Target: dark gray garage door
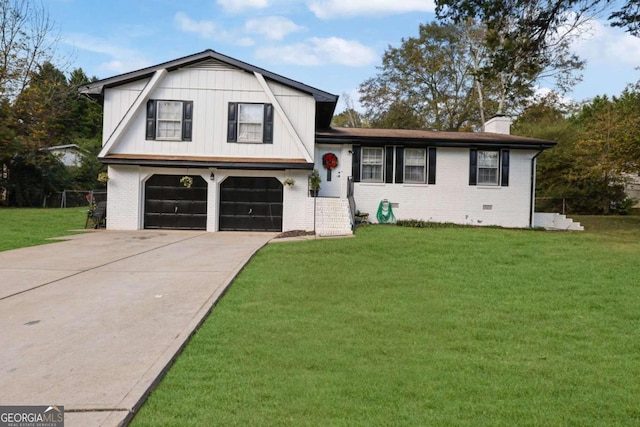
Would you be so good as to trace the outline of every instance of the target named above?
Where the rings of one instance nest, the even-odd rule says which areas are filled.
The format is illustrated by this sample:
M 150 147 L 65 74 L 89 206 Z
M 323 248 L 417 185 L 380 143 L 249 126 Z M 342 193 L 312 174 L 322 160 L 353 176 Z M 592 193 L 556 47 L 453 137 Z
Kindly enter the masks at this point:
M 154 175 L 145 183 L 145 202 L 144 229 L 171 229 L 206 230 L 207 212 L 207 183 L 201 176 L 191 176 L 193 183 L 191 187 L 185 187 L 180 181 L 183 175 Z
M 220 184 L 220 230 L 225 231 L 282 231 L 283 196 L 283 188 L 281 183 L 275 178 L 249 177 L 229 177 Z

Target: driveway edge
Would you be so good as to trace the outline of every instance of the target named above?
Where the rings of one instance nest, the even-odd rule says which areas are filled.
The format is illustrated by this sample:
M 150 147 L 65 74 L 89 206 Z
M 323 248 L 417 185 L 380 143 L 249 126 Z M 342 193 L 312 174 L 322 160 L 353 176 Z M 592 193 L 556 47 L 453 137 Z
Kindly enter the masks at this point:
M 196 314 L 191 321 L 172 342 L 154 364 L 147 370 L 145 374 L 127 394 L 122 400 L 118 406 L 122 408 L 130 408 L 123 419 L 122 412 L 111 412 L 109 417 L 101 424 L 107 426 L 116 425 L 120 427 L 128 426 L 142 406 L 189 342 L 191 338 L 208 317 L 217 303 L 227 291 L 235 279 L 257 252 L 267 245 L 273 239 L 269 239 L 252 253 L 248 258 L 238 264 L 225 280 L 211 295 Z

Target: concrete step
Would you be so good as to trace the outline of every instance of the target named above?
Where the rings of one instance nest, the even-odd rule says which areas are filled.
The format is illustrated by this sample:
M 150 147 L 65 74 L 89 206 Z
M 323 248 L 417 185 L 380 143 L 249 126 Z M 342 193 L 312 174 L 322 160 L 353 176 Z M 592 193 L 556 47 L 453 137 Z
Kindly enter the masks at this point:
M 333 198 L 318 198 L 316 201 L 316 234 L 320 236 L 332 236 L 349 235 L 353 234 L 349 204 L 347 199 Z
M 566 217 L 566 215 L 557 213 L 534 213 L 534 226 L 544 228 L 550 230 L 584 231 L 584 227 L 578 222 L 573 221 L 571 218 Z

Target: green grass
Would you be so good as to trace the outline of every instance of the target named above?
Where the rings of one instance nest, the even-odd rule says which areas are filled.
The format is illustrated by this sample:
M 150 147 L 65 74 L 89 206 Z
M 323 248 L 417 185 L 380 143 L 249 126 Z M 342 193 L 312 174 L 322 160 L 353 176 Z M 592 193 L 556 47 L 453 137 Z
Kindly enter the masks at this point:
M 0 208 L 0 251 L 43 244 L 52 242 L 48 239 L 73 234 L 73 230 L 82 229 L 85 223 L 87 208 L 48 209 L 36 208 L 26 209 Z
M 593 233 L 598 235 L 602 238 L 607 236 L 618 240 L 631 241 L 640 241 L 640 215 L 631 215 L 625 216 L 613 215 L 609 216 L 597 215 L 569 215 L 569 217 L 580 222 L 588 233 Z
M 254 257 L 196 334 L 133 421 L 133 426 L 211 425 L 268 426 L 566 426 L 640 425 L 640 242 L 638 229 L 626 222 L 599 232 L 569 233 L 477 228 L 423 229 L 377 226 L 358 229 L 356 238 L 324 240 L 269 245 Z

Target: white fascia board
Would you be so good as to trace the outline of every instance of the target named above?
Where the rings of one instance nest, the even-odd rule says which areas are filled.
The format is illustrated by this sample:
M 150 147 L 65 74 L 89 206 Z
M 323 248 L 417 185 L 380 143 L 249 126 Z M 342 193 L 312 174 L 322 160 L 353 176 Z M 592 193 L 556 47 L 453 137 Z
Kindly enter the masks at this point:
M 313 162 L 313 158 L 309 152 L 280 104 L 262 74 L 254 71 L 254 75 L 262 87 L 278 115 L 280 116 L 287 130 L 297 145 L 307 162 L 311 163 Z
M 140 110 L 146 103 L 152 93 L 168 72 L 166 69 L 161 69 L 156 71 L 151 79 L 147 83 L 134 102 L 129 108 L 124 116 L 105 143 L 98 156 L 99 157 L 105 157 L 118 142 L 129 127 Z

